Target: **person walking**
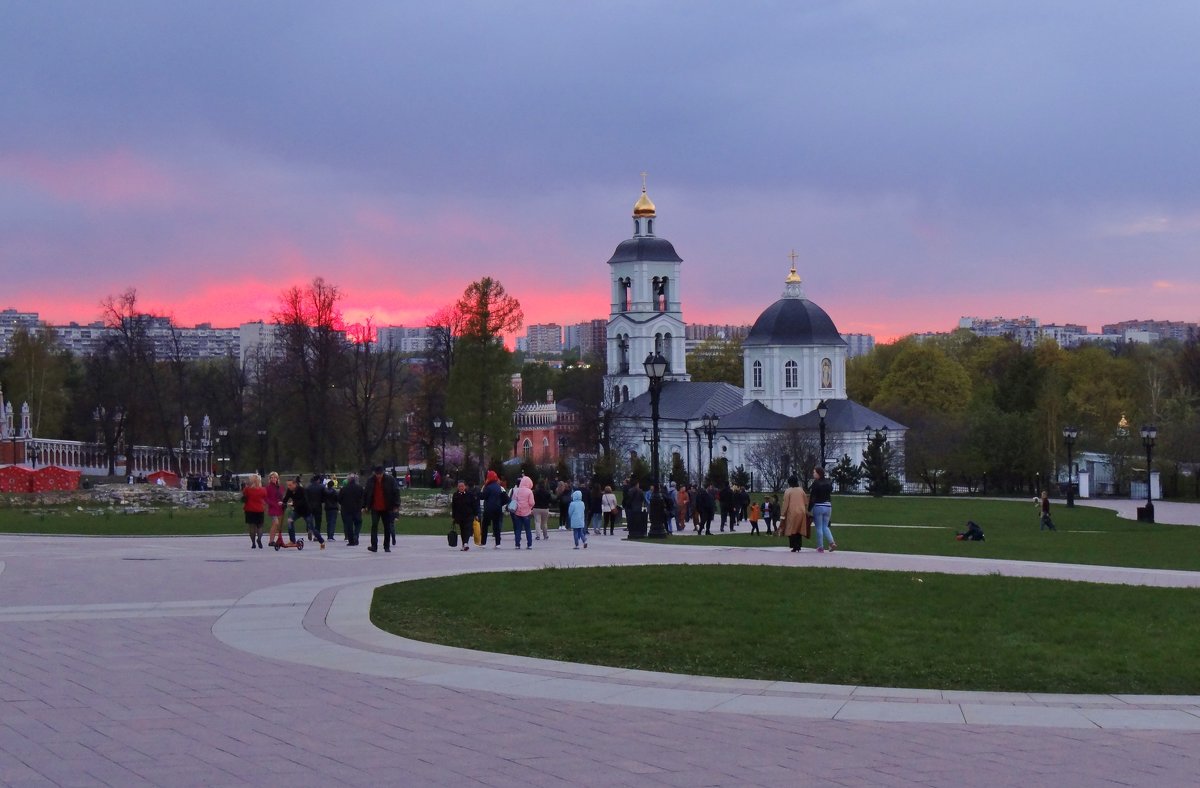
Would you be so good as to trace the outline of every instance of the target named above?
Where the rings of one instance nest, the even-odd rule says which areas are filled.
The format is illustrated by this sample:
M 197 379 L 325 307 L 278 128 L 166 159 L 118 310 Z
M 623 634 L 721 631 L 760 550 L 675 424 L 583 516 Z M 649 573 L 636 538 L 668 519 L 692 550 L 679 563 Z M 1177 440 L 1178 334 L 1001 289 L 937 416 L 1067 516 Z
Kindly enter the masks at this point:
M 368 551 L 378 552 L 378 532 L 381 521 L 383 526 L 383 551 L 390 554 L 390 547 L 394 542 L 396 513 L 399 507 L 399 493 L 395 478 L 384 474 L 383 465 L 376 465 L 372 476 L 367 480 L 364 490 L 364 502 L 371 515 L 371 539 Z
M 690 484 L 683 484 L 676 487 L 675 525 L 676 531 L 681 533 L 685 528 L 685 523 L 690 522 L 691 499 Z
M 571 528 L 574 541 L 574 549 L 580 549 L 580 544 L 587 549 L 586 507 L 583 501 L 583 496 L 581 490 L 574 490 L 571 494 L 571 502 L 568 508 L 568 521 Z
M 470 542 L 473 537 L 473 522 L 476 515 L 476 503 L 465 482 L 460 479 L 451 500 L 451 514 L 453 523 L 458 527 L 461 541 L 460 551 L 468 551 Z
M 248 484 L 242 491 L 244 518 L 249 534 L 252 549 L 262 548 L 261 535 L 267 503 L 267 489 L 262 486 L 261 477 L 257 474 L 251 474 Z
M 339 490 L 337 495 L 341 513 L 345 542 L 349 546 L 358 546 L 362 523 L 362 511 L 364 507 L 364 492 L 362 487 L 359 483 L 357 474 L 350 474 Z
M 1039 520 L 1040 525 L 1039 530 L 1044 530 L 1057 531 L 1056 527 L 1053 522 L 1050 513 L 1050 502 L 1047 491 L 1042 490 L 1038 503 L 1040 515 Z
M 611 486 L 605 486 L 601 499 L 601 506 L 604 525 L 603 528 L 604 533 L 611 535 L 615 534 L 615 530 L 618 510 L 617 500 Z
M 813 479 L 809 493 L 813 525 L 816 532 L 817 552 L 822 554 L 827 548 L 830 553 L 838 548 L 829 527 L 832 510 L 831 498 L 833 489 L 831 481 L 827 478 L 824 468 L 816 467 L 813 470 Z
M 323 503 L 327 540 L 331 542 L 335 541 L 335 531 L 340 507 L 338 493 L 334 480 L 330 479 L 325 482 L 323 493 Z
M 284 512 L 284 490 L 280 483 L 278 472 L 271 472 L 268 477 L 269 481 L 266 490 L 266 497 L 267 515 L 270 519 L 269 546 L 274 547 L 277 542 L 282 542 L 282 520 Z
M 490 529 L 494 539 L 494 549 L 500 549 L 502 522 L 503 514 L 506 502 L 505 492 L 495 471 L 489 470 L 485 479 L 485 484 L 481 492 L 483 507 L 481 522 L 484 545 Z
M 766 524 L 766 530 L 768 535 L 773 535 L 775 530 L 775 522 L 777 518 L 779 504 L 776 496 L 771 496 L 764 500 L 762 510 L 763 518 Z
M 697 534 L 711 535 L 711 526 L 716 514 L 716 506 L 713 492 L 715 488 L 711 486 L 707 487 L 702 486 L 698 488 L 696 506 L 698 518 Z
M 548 539 L 548 521 L 552 497 L 546 481 L 543 477 L 534 488 L 534 507 L 532 512 L 534 536 L 535 540 Z
M 637 480 L 631 477 L 629 485 L 625 490 L 622 504 L 627 521 L 627 529 L 630 538 L 640 538 L 646 535 L 646 526 L 644 517 L 645 507 L 645 498 Z
M 308 515 L 305 520 L 309 531 L 309 539 L 313 541 L 320 541 L 323 546 L 325 541 L 321 535 L 324 494 L 323 476 L 314 473 L 304 491 L 308 508 Z
M 720 508 L 720 529 L 723 533 L 728 519 L 731 531 L 735 531 L 736 519 L 734 512 L 734 491 L 730 485 L 726 482 L 720 489 L 717 497 Z
M 524 533 L 526 542 L 526 549 L 532 549 L 532 532 L 530 527 L 531 517 L 535 502 L 532 479 L 526 475 L 523 475 L 513 489 L 510 497 L 515 504 L 515 509 L 511 510 L 516 544 L 516 549 L 520 549 L 522 532 Z
M 602 489 L 598 481 L 594 481 L 589 488 L 588 496 L 586 501 L 588 513 L 589 528 L 593 534 L 598 535 L 602 534 L 603 517 L 602 500 L 603 496 Z
M 800 552 L 803 538 L 811 536 L 811 525 L 808 512 L 808 497 L 795 475 L 788 478 L 789 487 L 785 492 L 780 511 L 781 523 L 777 533 L 781 536 L 788 537 L 791 552 Z
M 748 507 L 747 518 L 750 524 L 752 534 L 757 534 L 761 533 L 758 525 L 761 515 L 761 506 L 756 502 L 751 502 Z

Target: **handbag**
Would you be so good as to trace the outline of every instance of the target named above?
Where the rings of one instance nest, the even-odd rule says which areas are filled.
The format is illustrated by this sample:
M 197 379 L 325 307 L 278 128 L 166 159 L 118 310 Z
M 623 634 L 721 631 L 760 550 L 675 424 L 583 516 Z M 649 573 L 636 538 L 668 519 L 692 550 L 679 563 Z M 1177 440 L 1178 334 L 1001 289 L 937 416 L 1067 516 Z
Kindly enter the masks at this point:
M 453 527 L 451 527 L 447 534 L 448 545 L 453 548 L 458 546 L 458 534 L 457 530 Z
M 479 518 L 474 518 L 473 523 L 473 535 L 475 544 L 478 546 L 483 544 L 482 527 Z
M 516 513 L 518 505 L 516 500 L 513 498 L 509 500 L 507 506 L 507 510 L 511 513 Z

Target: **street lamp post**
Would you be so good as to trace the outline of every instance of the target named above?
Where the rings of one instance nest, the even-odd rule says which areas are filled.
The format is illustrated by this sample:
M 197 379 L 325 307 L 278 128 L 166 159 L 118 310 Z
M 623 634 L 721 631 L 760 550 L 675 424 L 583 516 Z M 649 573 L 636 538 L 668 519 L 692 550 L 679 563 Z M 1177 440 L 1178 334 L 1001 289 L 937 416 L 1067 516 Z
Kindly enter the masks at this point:
M 228 463 L 231 452 L 228 440 L 229 430 L 225 428 L 220 428 L 217 430 L 218 440 L 217 452 L 222 454 L 223 464 L 223 476 L 227 476 L 228 472 Z M 224 443 L 224 447 L 222 450 L 222 443 Z
M 446 462 L 445 457 L 447 436 L 453 425 L 453 420 L 446 418 L 434 419 L 434 426 L 440 432 L 441 438 L 441 451 L 439 457 L 442 468 L 443 481 L 445 477 Z
M 1144 522 L 1154 523 L 1154 506 L 1152 500 L 1152 490 L 1151 486 L 1152 474 L 1152 456 L 1157 434 L 1157 429 L 1155 425 L 1151 424 L 1141 427 L 1141 434 L 1146 452 L 1147 467 L 1146 476 L 1147 489 L 1146 494 L 1146 505 L 1144 509 Z
M 391 449 L 391 459 L 392 475 L 395 480 L 397 477 L 397 464 L 398 466 L 396 444 L 399 432 L 394 430 L 388 433 Z
M 713 462 L 713 442 L 718 430 L 719 418 L 716 414 L 706 414 L 703 418 L 702 432 L 706 435 L 708 444 L 710 468 Z M 701 481 L 703 484 L 703 477 Z
M 1069 509 L 1074 507 L 1073 461 L 1073 447 L 1079 432 L 1078 428 L 1073 426 L 1066 426 L 1062 432 L 1067 449 L 1067 460 L 1068 480 L 1066 498 L 1066 505 Z
M 651 396 L 652 439 L 651 451 L 652 481 L 656 490 L 655 494 L 661 496 L 661 492 L 658 488 L 659 482 L 659 411 L 661 391 L 669 363 L 661 353 L 648 354 L 644 362 L 644 370 L 649 380 L 649 389 Z M 648 537 L 653 538 L 664 538 L 668 535 L 663 524 L 660 520 L 652 523 Z
M 828 414 L 828 405 L 826 400 L 821 400 L 816 409 L 819 419 L 819 434 L 820 456 L 821 468 L 825 470 L 826 462 L 826 418 Z
M 265 475 L 265 462 L 267 429 L 258 429 L 257 432 L 259 444 L 259 466 L 258 470 L 260 477 Z

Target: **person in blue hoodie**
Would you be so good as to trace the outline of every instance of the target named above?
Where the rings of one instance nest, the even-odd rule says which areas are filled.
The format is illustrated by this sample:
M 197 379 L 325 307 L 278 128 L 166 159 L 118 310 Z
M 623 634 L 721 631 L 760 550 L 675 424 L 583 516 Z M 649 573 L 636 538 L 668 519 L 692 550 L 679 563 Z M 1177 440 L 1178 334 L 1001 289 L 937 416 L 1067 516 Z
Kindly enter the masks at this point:
M 586 550 L 587 545 L 586 510 L 581 490 L 574 490 L 571 495 L 571 502 L 568 508 L 568 517 L 574 540 L 575 545 L 574 549 L 579 549 L 580 542 Z

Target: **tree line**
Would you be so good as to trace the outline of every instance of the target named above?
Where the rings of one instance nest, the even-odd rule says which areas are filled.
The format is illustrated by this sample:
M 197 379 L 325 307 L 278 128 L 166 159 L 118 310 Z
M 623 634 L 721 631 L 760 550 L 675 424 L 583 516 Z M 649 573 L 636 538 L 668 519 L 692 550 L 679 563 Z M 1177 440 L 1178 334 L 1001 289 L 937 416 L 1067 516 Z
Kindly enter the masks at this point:
M 1147 423 L 1159 428 L 1153 463 L 1162 473 L 1165 495 L 1179 495 L 1190 469 L 1193 482 L 1200 455 L 1200 343 L 1166 341 L 1153 344 L 1089 344 L 1065 350 L 1050 339 L 1028 348 L 1009 338 L 978 336 L 962 329 L 944 337 L 921 340 L 905 338 L 847 363 L 847 396 L 909 426 L 903 455 L 907 477 L 933 491 L 960 485 L 972 490 L 1018 492 L 1050 484 L 1067 461 L 1062 428 L 1071 425 L 1080 430 L 1073 454 L 1091 450 L 1110 456 L 1120 492 L 1128 491 L 1130 480 L 1145 471 L 1145 456 L 1138 428 Z

